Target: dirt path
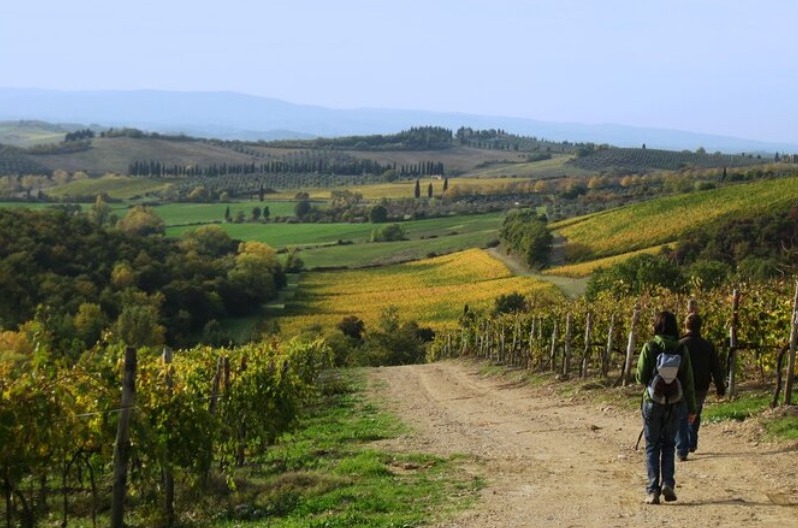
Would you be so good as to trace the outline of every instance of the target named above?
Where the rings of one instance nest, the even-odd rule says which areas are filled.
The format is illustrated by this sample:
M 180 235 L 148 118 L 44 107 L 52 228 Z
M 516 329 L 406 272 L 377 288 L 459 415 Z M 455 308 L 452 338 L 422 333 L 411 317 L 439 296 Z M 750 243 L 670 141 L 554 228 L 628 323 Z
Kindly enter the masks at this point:
M 413 428 L 413 432 L 388 443 L 394 449 L 442 454 L 466 454 L 476 460 L 470 470 L 486 479 L 487 485 L 477 506 L 438 528 L 595 527 L 663 526 L 668 527 L 798 527 L 798 445 L 756 444 L 740 424 L 708 424 L 702 427 L 701 446 L 688 462 L 677 462 L 676 474 L 678 502 L 652 506 L 644 504 L 645 471 L 643 449 L 633 450 L 642 423 L 637 412 L 576 402 L 543 388 L 531 388 L 508 377 L 481 376 L 477 366 L 455 360 L 430 364 L 373 369 L 370 379 L 370 391 Z

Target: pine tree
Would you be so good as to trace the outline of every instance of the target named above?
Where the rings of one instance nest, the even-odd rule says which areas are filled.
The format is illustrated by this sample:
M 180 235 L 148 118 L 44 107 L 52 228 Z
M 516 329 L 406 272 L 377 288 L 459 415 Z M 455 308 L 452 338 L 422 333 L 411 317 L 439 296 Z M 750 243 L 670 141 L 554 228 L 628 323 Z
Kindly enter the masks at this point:
M 415 198 L 419 198 L 420 196 L 420 183 L 419 179 L 416 179 L 414 194 Z

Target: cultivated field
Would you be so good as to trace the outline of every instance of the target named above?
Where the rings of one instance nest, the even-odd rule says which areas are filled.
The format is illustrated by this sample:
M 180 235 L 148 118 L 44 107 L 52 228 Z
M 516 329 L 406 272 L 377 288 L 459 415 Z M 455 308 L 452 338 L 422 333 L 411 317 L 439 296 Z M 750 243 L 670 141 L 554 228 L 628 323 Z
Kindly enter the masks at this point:
M 552 276 L 578 278 L 589 277 L 592 272 L 601 267 L 608 267 L 621 262 L 635 256 L 642 254 L 658 254 L 665 245 L 652 246 L 652 247 L 612 256 L 573 264 L 568 264 L 549 268 L 543 271 L 543 275 Z
M 676 240 L 689 229 L 723 218 L 731 218 L 735 215 L 763 212 L 772 207 L 794 202 L 798 197 L 798 176 L 775 180 L 761 180 L 750 183 L 726 186 L 717 189 L 665 197 L 635 204 L 580 218 L 566 220 L 560 224 L 554 223 L 551 227 L 569 242 L 582 244 L 590 248 L 597 257 L 611 256 L 648 248 L 654 245 L 668 243 Z
M 467 304 L 471 310 L 489 310 L 498 295 L 516 293 L 559 297 L 560 293 L 550 284 L 528 277 L 517 277 L 501 262 L 482 250 L 473 249 L 465 251 L 429 259 L 370 269 L 329 272 L 310 272 L 302 275 L 296 301 L 290 305 L 291 316 L 280 317 L 279 322 L 282 332 L 287 336 L 314 326 L 331 329 L 346 316 L 354 315 L 364 320 L 367 329 L 375 326 L 383 310 L 389 306 L 396 306 L 402 321 L 413 320 L 424 326 L 431 326 L 435 329 L 455 327 Z
M 400 223 L 409 240 L 378 243 L 369 242 L 373 230 L 383 228 L 386 224 L 358 223 L 331 223 L 309 224 L 273 223 L 226 223 L 220 225 L 232 238 L 264 242 L 276 249 L 301 248 L 300 257 L 309 269 L 321 267 L 359 267 L 398 262 L 477 247 L 487 247 L 488 243 L 498 238 L 498 233 L 504 213 L 454 216 L 408 221 Z M 164 219 L 168 227 L 167 234 L 171 236 L 179 236 L 190 230 L 196 229 L 198 225 L 179 225 L 189 218 L 199 218 L 200 211 L 210 212 L 222 219 L 224 212 L 224 204 L 207 208 L 194 209 L 198 216 L 194 217 L 181 206 L 164 206 Z M 249 206 L 244 206 L 244 210 L 251 210 Z

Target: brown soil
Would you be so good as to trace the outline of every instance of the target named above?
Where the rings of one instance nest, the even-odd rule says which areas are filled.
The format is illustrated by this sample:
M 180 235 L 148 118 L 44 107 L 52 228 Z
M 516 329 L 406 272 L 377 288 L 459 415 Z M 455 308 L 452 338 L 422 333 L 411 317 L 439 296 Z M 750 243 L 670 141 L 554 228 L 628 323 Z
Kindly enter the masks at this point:
M 451 528 L 688 526 L 798 528 L 798 445 L 760 442 L 751 422 L 702 425 L 699 449 L 687 462 L 677 462 L 676 474 L 678 501 L 654 506 L 645 504 L 644 440 L 638 450 L 633 449 L 642 425 L 639 413 L 622 406 L 600 405 L 579 396 L 564 396 L 551 386 L 533 388 L 518 375 L 482 375 L 479 365 L 455 360 L 430 364 L 372 369 L 370 376 L 370 392 L 411 427 L 413 432 L 386 443 L 391 449 L 447 455 L 466 454 L 467 470 L 487 482 L 475 507 L 435 526 Z

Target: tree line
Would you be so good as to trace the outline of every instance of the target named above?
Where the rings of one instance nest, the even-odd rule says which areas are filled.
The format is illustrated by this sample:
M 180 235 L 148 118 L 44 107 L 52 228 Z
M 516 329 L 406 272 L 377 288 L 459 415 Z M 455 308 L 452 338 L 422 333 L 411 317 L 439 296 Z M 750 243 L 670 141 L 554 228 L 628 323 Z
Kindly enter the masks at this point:
M 128 175 L 140 177 L 215 177 L 228 175 L 277 174 L 311 174 L 356 176 L 365 175 L 381 175 L 392 172 L 399 177 L 412 177 L 444 174 L 445 168 L 443 162 L 425 161 L 413 164 L 380 163 L 375 160 L 351 158 L 347 159 L 333 158 L 323 155 L 310 158 L 299 158 L 272 160 L 261 163 L 226 163 L 205 165 L 186 165 L 170 164 L 156 160 L 131 162 L 128 166 Z
M 287 148 L 333 149 L 356 150 L 438 150 L 451 148 L 453 141 L 452 131 L 443 127 L 435 126 L 421 126 L 402 131 L 396 134 L 386 135 L 349 136 L 334 138 L 320 138 L 309 140 L 286 140 L 272 141 L 265 144 L 269 146 Z
M 84 129 L 66 133 L 64 141 L 67 142 L 75 141 L 90 140 L 94 138 L 95 134 L 93 130 L 89 129 Z
M 204 226 L 179 239 L 165 238 L 163 221 L 145 207 L 134 207 L 123 218 L 116 218 L 101 200 L 86 213 L 64 207 L 40 211 L 0 209 L 0 279 L 0 329 L 33 333 L 36 328 L 47 328 L 48 341 L 53 349 L 67 356 L 76 354 L 101 339 L 122 340 L 131 344 L 164 344 L 184 346 L 199 342 L 222 344 L 230 341 L 218 322 L 225 318 L 253 314 L 286 283 L 285 273 L 273 250 L 263 243 L 234 241 L 218 226 Z

